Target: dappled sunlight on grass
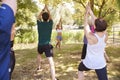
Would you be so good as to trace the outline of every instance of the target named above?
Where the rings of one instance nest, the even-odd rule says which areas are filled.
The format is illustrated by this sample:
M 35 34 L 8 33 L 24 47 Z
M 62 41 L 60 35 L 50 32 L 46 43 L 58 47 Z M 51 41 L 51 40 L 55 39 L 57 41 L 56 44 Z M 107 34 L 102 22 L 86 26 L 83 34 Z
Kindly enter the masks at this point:
M 120 61 L 120 57 L 115 58 L 112 56 L 110 57 L 112 61 Z
M 14 44 L 14 48 L 13 46 L 14 50 L 18 50 L 19 48 L 19 50 L 26 49 L 32 49 L 37 47 L 37 43 L 28 44 L 24 44 L 23 43 L 19 44 Z
M 38 74 L 40 75 L 36 74 L 35 75 L 36 63 L 37 51 L 37 47 L 35 47 L 35 43 L 33 46 L 32 44 L 32 48 L 27 47 L 26 49 L 16 49 L 15 52 L 16 60 L 16 64 L 15 69 L 13 73 L 12 80 L 44 80 L 51 80 L 50 73 L 49 65 L 48 61 L 44 55 L 41 57 L 43 57 L 41 70 L 43 70 Z M 61 80 L 78 80 L 77 77 L 78 70 L 77 69 L 80 62 L 81 52 L 82 45 L 78 44 L 66 44 L 68 45 L 63 45 L 61 46 L 61 50 L 54 48 L 54 59 L 56 71 L 56 76 Z M 107 64 L 108 74 L 109 80 L 120 80 L 120 67 L 119 69 L 120 63 L 120 54 L 119 56 L 120 51 L 120 47 L 108 46 L 106 49 L 106 51 L 108 55 L 110 58 L 111 62 Z M 97 78 L 96 74 L 94 70 L 90 70 L 92 71 L 85 72 L 85 80 L 97 80 Z M 34 45 L 34 49 L 33 47 Z

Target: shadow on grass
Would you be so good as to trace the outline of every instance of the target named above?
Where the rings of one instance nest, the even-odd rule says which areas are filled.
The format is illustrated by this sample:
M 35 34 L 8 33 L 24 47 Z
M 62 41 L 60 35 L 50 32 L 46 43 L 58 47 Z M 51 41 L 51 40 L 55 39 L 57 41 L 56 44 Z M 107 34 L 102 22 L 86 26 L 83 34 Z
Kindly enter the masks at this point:
M 15 70 L 14 71 L 12 76 L 12 80 L 51 80 L 50 78 L 50 74 L 49 65 L 47 60 L 43 54 L 42 58 L 43 56 L 42 65 L 42 71 L 40 71 L 38 75 L 34 75 L 36 74 L 35 68 L 36 70 L 36 62 L 37 52 L 37 48 L 32 48 L 34 49 L 29 49 L 15 50 L 16 62 Z M 82 45 L 78 44 L 70 45 L 62 45 L 62 46 L 61 50 L 54 48 L 54 58 L 56 70 L 56 76 L 61 80 L 77 80 L 77 74 L 78 70 L 77 69 L 80 62 L 81 52 Z M 110 63 L 108 63 L 108 74 L 109 80 L 120 80 L 120 67 L 119 69 L 120 63 L 120 57 L 119 52 L 120 54 L 120 48 L 118 48 L 108 47 L 106 50 L 107 53 L 110 58 L 111 58 L 112 62 Z M 85 72 L 85 80 L 97 80 L 97 77 L 94 71 L 92 70 L 93 71 Z

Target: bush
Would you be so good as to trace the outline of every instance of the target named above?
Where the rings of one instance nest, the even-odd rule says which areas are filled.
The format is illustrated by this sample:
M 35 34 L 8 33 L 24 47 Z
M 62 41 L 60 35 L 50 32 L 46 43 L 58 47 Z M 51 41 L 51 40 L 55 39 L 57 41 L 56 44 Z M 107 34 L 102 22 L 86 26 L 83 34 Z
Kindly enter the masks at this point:
M 63 30 L 62 35 L 62 42 L 63 44 L 70 43 L 79 43 L 83 41 L 83 31 L 81 30 Z M 56 38 L 57 34 L 55 29 L 54 31 L 53 29 L 52 34 L 51 40 L 52 44 L 55 44 L 56 42 Z
M 38 41 L 38 35 L 36 30 L 26 29 L 21 29 L 17 31 L 17 34 L 15 38 L 15 43 L 34 43 Z M 63 40 L 62 39 L 62 44 L 71 43 L 79 43 L 83 41 L 83 31 L 81 30 L 63 30 L 62 36 Z M 57 35 L 56 30 L 53 30 L 52 33 L 51 38 L 51 42 L 54 46 L 56 43 L 56 37 Z
M 35 30 L 29 29 L 31 30 L 27 29 L 21 29 L 19 30 L 18 30 L 16 34 L 17 34 L 15 38 L 15 43 L 33 43 L 37 41 L 38 40 L 37 36 L 37 32 Z

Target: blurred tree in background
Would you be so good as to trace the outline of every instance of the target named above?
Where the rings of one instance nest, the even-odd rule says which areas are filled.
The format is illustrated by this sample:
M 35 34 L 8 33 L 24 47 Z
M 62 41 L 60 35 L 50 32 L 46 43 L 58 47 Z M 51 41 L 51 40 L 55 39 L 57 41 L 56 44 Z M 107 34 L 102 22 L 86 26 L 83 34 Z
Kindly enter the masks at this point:
M 35 26 L 34 19 L 32 18 L 36 15 L 33 14 L 36 13 L 38 11 L 38 7 L 35 2 L 34 2 L 31 0 L 18 0 L 18 8 L 16 16 L 17 24 L 18 26 L 25 27 L 22 25 L 26 25 L 29 27 L 27 28 L 34 26 Z
M 86 4 L 90 1 L 91 5 L 91 7 L 94 13 L 97 17 L 101 17 L 106 19 L 110 27 L 114 22 L 119 22 L 120 20 L 120 0 L 64 0 L 65 1 L 61 0 L 18 0 L 18 11 L 16 16 L 17 30 L 16 43 L 26 42 L 24 43 L 35 42 L 37 39 L 37 34 L 34 34 L 37 32 L 34 32 L 36 24 L 36 17 L 42 9 L 44 6 L 44 4 L 47 4 L 50 11 L 53 19 L 54 21 L 54 27 L 58 22 L 60 18 L 61 16 L 62 18 L 64 26 L 65 25 L 72 25 L 77 24 L 79 26 L 83 24 L 83 21 L 85 9 Z M 27 38 L 28 38 L 28 40 L 24 40 Z M 33 36 L 28 36 L 31 35 Z M 33 32 L 35 33 L 32 33 Z
M 15 39 L 15 43 L 26 43 L 33 42 L 37 39 L 34 38 L 35 34 L 34 36 L 34 30 L 33 29 L 36 24 L 35 23 L 35 19 L 34 18 L 35 14 L 38 10 L 38 8 L 36 4 L 36 3 L 31 0 L 18 0 L 18 8 L 16 16 L 17 29 L 17 33 Z M 29 40 L 25 40 L 28 38 L 29 38 Z

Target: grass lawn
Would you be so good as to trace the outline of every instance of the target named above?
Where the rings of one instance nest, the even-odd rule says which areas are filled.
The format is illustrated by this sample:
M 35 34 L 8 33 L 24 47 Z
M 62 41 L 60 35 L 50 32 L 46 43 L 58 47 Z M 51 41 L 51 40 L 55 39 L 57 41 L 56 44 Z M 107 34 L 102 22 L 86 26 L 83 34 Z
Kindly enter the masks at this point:
M 40 72 L 39 71 L 39 75 L 34 75 L 37 73 L 35 72 L 36 66 L 37 48 L 36 44 L 30 44 L 28 45 L 16 45 L 14 46 L 15 48 L 16 63 L 14 71 L 12 76 L 12 80 L 52 80 L 50 79 L 50 75 L 49 66 L 47 60 L 43 54 L 42 68 Z M 82 45 L 78 44 L 64 44 L 66 45 L 62 45 L 62 49 L 61 50 L 54 48 L 54 58 L 56 70 L 56 76 L 61 80 L 77 80 L 77 69 L 79 62 L 80 64 L 81 51 Z M 110 58 L 111 62 L 107 64 L 109 65 L 107 67 L 108 71 L 108 74 L 109 80 L 120 80 L 120 48 L 119 46 L 111 45 L 107 47 L 106 50 L 107 53 Z M 85 72 L 85 80 L 97 80 L 97 77 L 94 71 L 95 70 L 90 70 L 92 71 Z

